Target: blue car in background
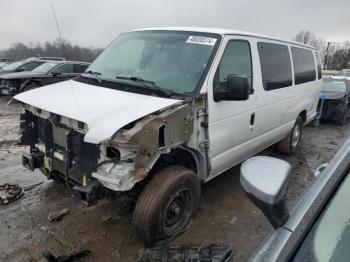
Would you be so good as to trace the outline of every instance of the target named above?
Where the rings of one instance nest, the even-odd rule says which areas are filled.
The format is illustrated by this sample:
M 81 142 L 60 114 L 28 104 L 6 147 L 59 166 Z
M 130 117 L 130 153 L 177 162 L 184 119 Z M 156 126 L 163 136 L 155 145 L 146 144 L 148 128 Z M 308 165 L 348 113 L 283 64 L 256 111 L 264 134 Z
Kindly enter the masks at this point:
M 350 81 L 345 79 L 343 80 L 323 79 L 321 87 L 320 99 L 318 104 L 316 120 L 329 120 L 341 125 L 345 124 L 346 120 L 350 115 Z

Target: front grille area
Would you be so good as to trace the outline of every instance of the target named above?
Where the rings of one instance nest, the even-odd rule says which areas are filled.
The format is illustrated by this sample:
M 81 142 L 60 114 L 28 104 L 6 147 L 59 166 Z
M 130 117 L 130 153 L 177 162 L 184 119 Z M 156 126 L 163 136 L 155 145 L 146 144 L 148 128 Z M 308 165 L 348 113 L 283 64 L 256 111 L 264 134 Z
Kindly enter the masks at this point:
M 99 145 L 83 142 L 84 134 L 78 132 L 70 128 L 59 123 L 55 124 L 48 120 L 35 116 L 27 111 L 21 118 L 21 124 L 22 138 L 28 136 L 29 132 L 36 142 L 27 143 L 34 149 L 37 143 L 44 145 L 46 158 L 51 159 L 50 163 L 50 171 L 58 172 L 69 177 L 81 185 L 84 176 L 91 177 L 91 173 L 95 171 L 100 152 Z

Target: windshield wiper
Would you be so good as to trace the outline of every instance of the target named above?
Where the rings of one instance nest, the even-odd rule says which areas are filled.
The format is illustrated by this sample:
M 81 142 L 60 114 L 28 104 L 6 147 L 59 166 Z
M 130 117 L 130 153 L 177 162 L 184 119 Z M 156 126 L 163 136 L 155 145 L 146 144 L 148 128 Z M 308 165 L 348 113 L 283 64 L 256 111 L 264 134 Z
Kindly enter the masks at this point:
M 133 82 L 139 83 L 144 86 L 151 89 L 156 90 L 160 92 L 164 95 L 168 97 L 171 96 L 171 91 L 168 91 L 161 88 L 156 85 L 154 81 L 146 80 L 139 77 L 131 76 L 132 77 L 116 76 L 117 79 L 125 80 L 129 80 Z
M 88 74 L 94 76 L 94 78 L 98 83 L 102 83 L 102 81 L 100 77 L 102 74 L 100 72 L 96 72 L 89 70 L 90 71 L 86 71 L 82 74 Z

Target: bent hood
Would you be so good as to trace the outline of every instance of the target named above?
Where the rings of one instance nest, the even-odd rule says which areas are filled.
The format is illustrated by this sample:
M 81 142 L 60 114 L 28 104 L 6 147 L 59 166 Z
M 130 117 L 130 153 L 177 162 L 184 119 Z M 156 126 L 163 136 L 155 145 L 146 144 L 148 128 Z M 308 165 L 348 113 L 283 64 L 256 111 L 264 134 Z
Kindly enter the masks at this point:
M 29 105 L 60 115 L 83 122 L 88 125 L 88 131 L 84 138 L 86 142 L 97 144 L 111 137 L 117 131 L 126 125 L 138 119 L 147 115 L 166 108 L 181 101 L 182 100 L 169 99 L 132 93 L 82 83 L 72 80 L 62 82 L 21 93 L 15 96 L 14 99 Z

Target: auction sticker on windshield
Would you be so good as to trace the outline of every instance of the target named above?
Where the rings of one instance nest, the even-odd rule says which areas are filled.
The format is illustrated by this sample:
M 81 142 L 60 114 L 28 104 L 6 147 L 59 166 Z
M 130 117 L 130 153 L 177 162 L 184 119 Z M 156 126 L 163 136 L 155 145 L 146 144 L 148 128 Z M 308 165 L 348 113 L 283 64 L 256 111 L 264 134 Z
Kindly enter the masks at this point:
M 215 38 L 206 37 L 200 36 L 189 36 L 186 42 L 187 43 L 196 44 L 207 45 L 211 46 L 215 45 L 217 39 Z

